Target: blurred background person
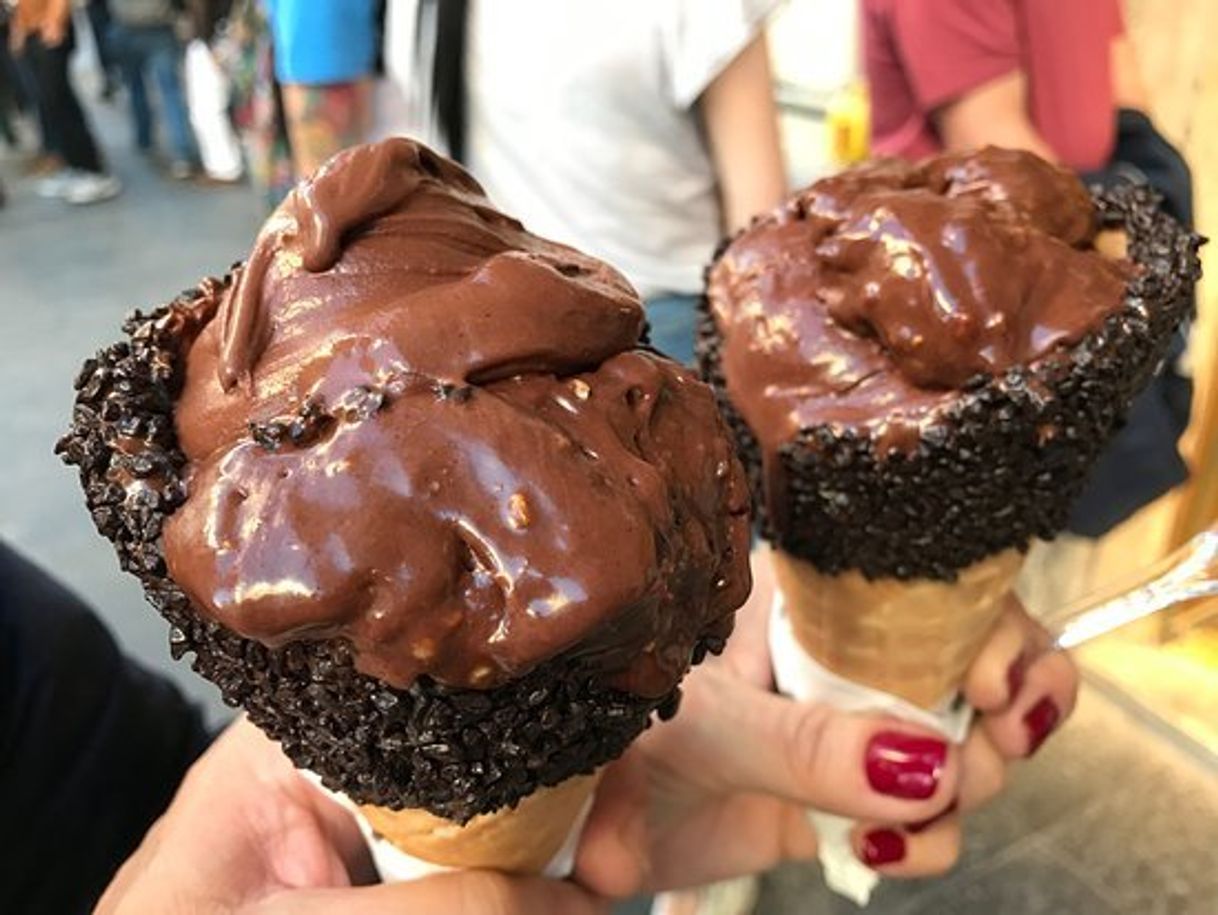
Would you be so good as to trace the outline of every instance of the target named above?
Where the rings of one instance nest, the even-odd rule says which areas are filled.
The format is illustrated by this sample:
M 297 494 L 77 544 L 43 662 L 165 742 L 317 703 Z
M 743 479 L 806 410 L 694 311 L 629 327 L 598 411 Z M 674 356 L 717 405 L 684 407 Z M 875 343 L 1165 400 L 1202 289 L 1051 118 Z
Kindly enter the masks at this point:
M 228 16 L 233 5 L 231 0 L 188 0 L 186 7 L 189 19 L 190 39 L 186 46 L 183 73 L 189 115 L 199 149 L 201 165 L 208 179 L 228 183 L 240 180 L 244 171 L 239 143 L 230 114 L 232 91 L 231 83 L 221 68 L 212 49 L 218 24 Z
M 14 130 L 19 115 L 32 113 L 36 120 L 36 148 L 26 160 L 22 169 L 24 174 L 34 176 L 56 173 L 63 168 L 63 161 L 54 151 L 53 132 L 47 120 L 45 106 L 41 104 L 37 90 L 37 81 L 32 62 L 27 56 L 15 52 L 16 45 L 14 23 L 16 2 L 9 2 L 0 2 L 0 42 L 4 43 L 0 51 L 0 82 L 6 87 L 0 92 L 5 98 L 0 100 L 0 107 L 7 103 L 8 124 Z M 9 145 L 17 146 L 18 137 Z
M 9 48 L 9 25 L 11 13 L 7 6 L 0 2 L 0 139 L 11 149 L 19 149 L 21 142 L 17 127 L 17 120 L 31 108 L 31 101 L 27 96 L 25 87 Z
M 863 0 L 865 67 L 871 90 L 873 152 L 916 159 L 944 149 L 966 149 L 989 144 L 1029 150 L 1074 170 L 1088 180 L 1109 181 L 1121 174 L 1142 176 L 1164 194 L 1166 207 L 1175 217 L 1192 226 L 1191 177 L 1183 158 L 1157 131 L 1147 114 L 1148 100 L 1131 43 L 1125 31 L 1120 0 L 1076 0 L 1067 4 L 1050 0 Z
M 101 80 L 99 95 L 100 99 L 107 102 L 112 100 L 117 90 L 119 70 L 109 43 L 109 31 L 112 23 L 109 6 L 109 0 L 86 0 L 84 8 L 94 40 Z
M 676 359 L 692 362 L 696 303 L 702 288 L 702 273 L 722 235 L 743 226 L 753 214 L 779 203 L 786 190 L 764 25 L 777 0 L 625 1 L 612 4 L 569 3 L 564 0 L 522 0 L 509 4 L 452 0 L 388 0 L 385 51 L 386 71 L 408 98 L 413 92 L 423 123 L 389 123 L 386 130 L 425 136 L 468 166 L 499 207 L 520 217 L 532 231 L 573 245 L 612 262 L 628 276 L 647 301 L 652 343 Z
M 282 105 L 296 178 L 308 176 L 340 149 L 365 141 L 370 127 L 372 80 L 380 35 L 378 0 L 264 0 L 270 30 L 275 76 L 281 89 Z
M 69 0 L 20 0 L 10 27 L 10 48 L 28 62 L 36 79 L 37 98 L 44 131 L 44 145 L 60 157 L 65 167 L 43 179 L 37 189 L 40 196 L 63 199 L 72 204 L 83 205 L 111 199 L 121 193 L 121 184 L 106 168 L 69 77 L 69 63 L 75 44 Z
M 10 10 L 0 2 L 0 138 L 9 149 L 16 150 L 20 148 L 21 142 L 17 127 L 17 119 L 24 113 L 28 106 L 28 100 L 25 96 L 15 64 L 9 51 L 9 28 Z M 0 208 L 5 205 L 7 197 L 3 183 L 0 181 Z
M 183 47 L 175 31 L 180 13 L 173 0 L 108 0 L 112 19 L 107 42 L 120 68 L 128 90 L 137 146 L 141 152 L 152 153 L 155 140 L 155 123 L 147 85 L 149 80 L 155 84 L 161 116 L 166 129 L 170 152 L 168 170 L 171 177 L 181 180 L 192 176 L 196 169 L 197 151 L 182 86 L 181 72 Z
M 221 72 L 231 85 L 233 117 L 240 135 L 251 180 L 269 208 L 278 204 L 299 177 L 308 175 L 339 149 L 365 141 L 370 126 L 372 81 L 380 32 L 379 0 L 235 0 L 209 44 Z
M 230 88 L 229 106 L 242 148 L 245 163 L 251 183 L 266 209 L 273 208 L 289 192 L 295 181 L 295 176 L 283 109 L 281 88 L 275 77 L 271 32 L 266 13 L 259 0 L 234 0 L 227 16 L 217 26 L 209 46 L 220 71 Z
M 1157 130 L 1147 113 L 1147 96 L 1117 0 L 862 0 L 864 64 L 871 97 L 873 153 L 915 159 L 943 150 L 968 149 L 988 144 L 1029 150 L 1077 172 L 1086 181 L 1108 185 L 1127 180 L 1149 183 L 1164 195 L 1164 208 L 1191 228 L 1193 214 L 1191 177 L 1185 160 Z M 1160 374 L 1134 403 L 1127 426 L 1105 453 L 1072 516 L 1069 534 L 1036 553 L 1025 574 L 1026 598 L 1035 610 L 1048 610 L 1075 597 L 1089 586 L 1097 539 L 1188 477 L 1188 468 L 1177 448 L 1190 416 L 1192 384 L 1179 365 L 1187 342 L 1182 333 Z
M 1071 3 L 1025 0 L 864 0 L 864 64 L 871 89 L 873 152 L 916 159 L 944 149 L 972 148 L 986 143 L 1029 150 L 1082 172 L 1103 168 L 1114 147 L 1114 113 L 1118 104 L 1115 59 L 1127 53 L 1117 0 L 1077 0 Z M 1133 86 L 1133 102 L 1142 103 L 1140 87 Z

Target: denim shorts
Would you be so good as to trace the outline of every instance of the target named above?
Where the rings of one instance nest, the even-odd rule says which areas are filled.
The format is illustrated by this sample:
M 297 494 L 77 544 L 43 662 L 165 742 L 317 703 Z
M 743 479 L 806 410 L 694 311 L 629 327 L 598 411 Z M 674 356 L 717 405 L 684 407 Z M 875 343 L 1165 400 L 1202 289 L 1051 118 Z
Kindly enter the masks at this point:
M 655 297 L 644 303 L 649 326 L 651 344 L 666 355 L 689 366 L 694 366 L 694 342 L 699 296 L 690 294 L 674 294 Z

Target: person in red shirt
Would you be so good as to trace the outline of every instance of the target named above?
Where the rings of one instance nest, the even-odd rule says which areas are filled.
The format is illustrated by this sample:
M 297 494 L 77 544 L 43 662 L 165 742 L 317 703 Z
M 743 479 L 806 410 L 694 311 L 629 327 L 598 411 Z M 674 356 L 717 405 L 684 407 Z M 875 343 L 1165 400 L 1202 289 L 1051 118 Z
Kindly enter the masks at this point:
M 1108 185 L 1130 180 L 1149 184 L 1163 195 L 1165 210 L 1188 226 L 1192 223 L 1191 177 L 1185 160 L 1157 131 L 1147 114 L 1147 99 L 1124 26 L 1120 0 L 861 0 L 864 64 L 871 97 L 873 153 L 915 160 L 938 152 L 992 145 L 1029 150 L 1080 173 L 1086 181 Z M 1132 405 L 1127 425 L 1101 458 L 1070 519 L 1069 530 L 1082 548 L 1188 477 L 1188 469 L 1176 445 L 1189 420 L 1192 384 L 1178 367 L 1187 339 L 1179 336 L 1162 371 Z M 1053 573 L 1064 585 L 1052 599 L 1069 599 L 1088 585 L 1087 577 Z
M 1145 98 L 1117 0 L 863 0 L 863 33 L 865 68 L 872 99 L 872 142 L 875 153 L 916 159 L 943 150 L 991 144 L 1026 149 L 1085 173 L 1106 167 L 1115 151 L 1118 108 L 1146 110 Z

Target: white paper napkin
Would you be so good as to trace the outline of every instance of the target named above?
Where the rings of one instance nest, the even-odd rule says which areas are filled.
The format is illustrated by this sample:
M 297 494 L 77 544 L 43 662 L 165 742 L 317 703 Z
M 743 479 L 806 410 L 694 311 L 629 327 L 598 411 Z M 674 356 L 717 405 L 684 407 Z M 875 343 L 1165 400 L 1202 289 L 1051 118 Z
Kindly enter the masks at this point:
M 882 712 L 933 729 L 957 744 L 964 739 L 972 719 L 972 709 L 949 695 L 936 709 L 927 711 L 891 694 L 851 682 L 822 667 L 807 654 L 797 640 L 786 612 L 781 592 L 776 591 L 771 610 L 769 639 L 775 682 L 779 691 L 797 700 L 821 702 L 849 712 Z M 850 842 L 850 832 L 855 823 L 849 818 L 814 810 L 809 812 L 809 819 L 818 836 L 818 852 L 827 886 L 863 907 L 867 904 L 881 876 L 857 858 Z

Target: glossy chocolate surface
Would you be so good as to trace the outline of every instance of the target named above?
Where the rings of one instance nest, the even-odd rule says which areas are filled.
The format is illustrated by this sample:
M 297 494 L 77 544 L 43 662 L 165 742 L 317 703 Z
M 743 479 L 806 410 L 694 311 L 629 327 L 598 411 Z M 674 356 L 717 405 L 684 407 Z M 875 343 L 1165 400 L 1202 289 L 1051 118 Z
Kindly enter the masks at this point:
M 735 238 L 711 270 L 708 288 L 709 305 L 723 339 L 722 366 L 728 393 L 769 455 L 804 429 L 826 424 L 876 438 L 881 453 L 893 448 L 909 452 L 941 411 L 971 382 L 1031 363 L 1060 348 L 1074 344 L 1121 306 L 1131 267 L 1094 252 L 1095 212 L 1089 195 L 1073 176 L 1028 154 L 990 148 L 975 154 L 944 156 L 916 165 L 888 162 L 867 165 L 815 183 Z
M 233 631 L 273 647 L 297 639 L 345 638 L 359 670 L 402 688 L 425 674 L 451 686 L 495 687 L 560 654 L 589 658 L 615 686 L 644 695 L 664 695 L 680 679 L 700 638 L 723 639 L 747 590 L 747 490 L 710 392 L 690 372 L 638 345 L 644 316 L 636 294 L 621 276 L 599 261 L 533 236 L 489 205 L 477 184 L 457 166 L 410 141 L 396 140 L 343 152 L 294 191 L 268 222 L 230 293 L 193 307 L 214 313 L 190 349 L 175 416 L 179 440 L 189 460 L 189 497 L 166 524 L 163 544 L 171 575 L 202 610 Z

